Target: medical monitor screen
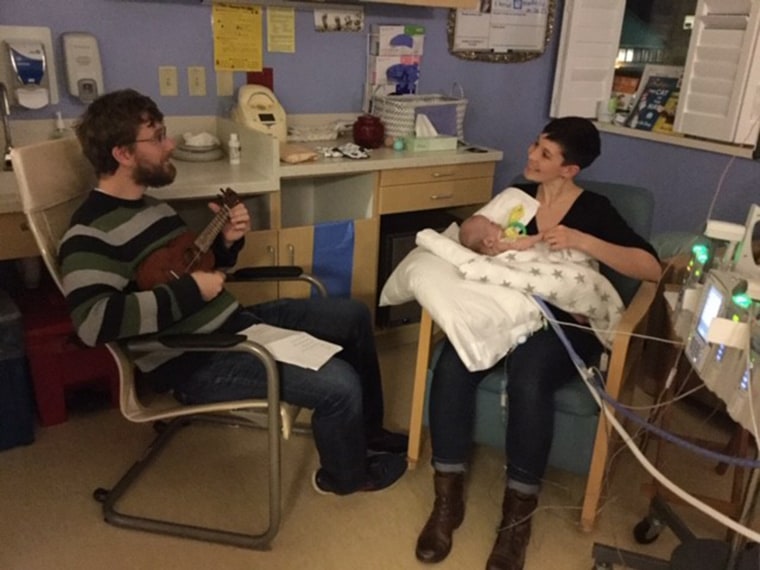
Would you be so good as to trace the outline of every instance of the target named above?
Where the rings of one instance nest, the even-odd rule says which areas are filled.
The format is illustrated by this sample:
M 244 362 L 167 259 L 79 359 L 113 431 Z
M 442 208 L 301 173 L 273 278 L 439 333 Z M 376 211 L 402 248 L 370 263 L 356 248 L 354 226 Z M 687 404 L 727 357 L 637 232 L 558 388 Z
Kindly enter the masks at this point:
M 697 326 L 697 332 L 702 339 L 706 341 L 709 327 L 714 318 L 717 316 L 721 308 L 723 300 L 723 295 L 715 286 L 710 285 L 708 290 L 703 308 L 701 312 Z
M 275 115 L 270 113 L 260 113 L 259 115 L 259 119 L 260 119 L 262 123 L 274 123 L 276 120 Z

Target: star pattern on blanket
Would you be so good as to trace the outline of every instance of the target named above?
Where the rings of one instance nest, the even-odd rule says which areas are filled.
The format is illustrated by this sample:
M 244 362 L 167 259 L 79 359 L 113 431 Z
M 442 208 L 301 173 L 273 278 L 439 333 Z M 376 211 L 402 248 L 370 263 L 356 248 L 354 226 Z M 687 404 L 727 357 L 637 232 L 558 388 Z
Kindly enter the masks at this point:
M 564 280 L 564 272 L 560 269 L 555 269 L 552 273 L 553 277 L 554 277 L 559 280 Z

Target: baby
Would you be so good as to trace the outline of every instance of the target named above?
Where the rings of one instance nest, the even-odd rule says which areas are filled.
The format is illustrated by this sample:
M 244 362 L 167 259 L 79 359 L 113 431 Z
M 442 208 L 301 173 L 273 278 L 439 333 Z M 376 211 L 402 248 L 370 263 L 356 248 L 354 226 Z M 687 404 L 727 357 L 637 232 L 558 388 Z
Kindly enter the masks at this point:
M 459 232 L 459 239 L 461 244 L 478 253 L 486 255 L 494 255 L 511 250 L 521 251 L 531 247 L 541 240 L 541 235 L 524 236 L 525 229 L 523 225 L 518 222 L 510 222 L 505 228 L 483 215 L 474 214 L 462 222 Z

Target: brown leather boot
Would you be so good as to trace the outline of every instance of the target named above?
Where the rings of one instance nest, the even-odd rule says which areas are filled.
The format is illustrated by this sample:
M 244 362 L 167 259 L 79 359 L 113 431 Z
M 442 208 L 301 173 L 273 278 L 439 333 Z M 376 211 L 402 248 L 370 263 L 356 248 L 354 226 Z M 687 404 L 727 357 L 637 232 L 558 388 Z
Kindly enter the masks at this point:
M 461 525 L 464 517 L 464 504 L 463 495 L 464 473 L 446 473 L 436 471 L 434 476 L 435 498 L 433 510 L 418 538 L 415 553 L 418 560 L 428 563 L 434 563 L 439 562 L 447 556 L 451 549 L 453 531 Z
M 514 490 L 506 488 L 502 508 L 503 517 L 493 549 L 487 561 L 486 570 L 523 570 L 526 550 L 530 539 L 532 515 L 538 504 L 538 495 L 527 495 Z

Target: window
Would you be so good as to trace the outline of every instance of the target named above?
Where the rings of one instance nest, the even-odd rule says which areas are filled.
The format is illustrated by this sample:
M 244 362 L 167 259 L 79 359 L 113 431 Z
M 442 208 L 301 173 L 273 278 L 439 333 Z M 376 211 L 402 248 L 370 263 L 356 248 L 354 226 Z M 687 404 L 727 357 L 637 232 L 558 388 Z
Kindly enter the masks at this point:
M 667 39 L 661 47 L 654 44 L 631 51 L 629 62 L 683 65 L 684 69 L 674 125 L 675 132 L 699 138 L 737 145 L 756 147 L 760 114 L 760 48 L 758 40 L 760 25 L 760 0 L 696 0 L 692 30 L 675 31 L 678 26 L 683 28 L 689 6 L 683 2 L 672 2 L 671 23 L 659 22 L 660 30 L 670 30 L 659 35 Z M 626 0 L 566 0 L 550 114 L 554 116 L 578 115 L 591 118 L 596 116 L 597 103 L 608 100 L 613 86 L 617 60 L 621 50 L 621 35 L 626 8 Z M 630 0 L 631 6 L 652 3 Z M 622 59 L 629 58 L 627 50 Z

